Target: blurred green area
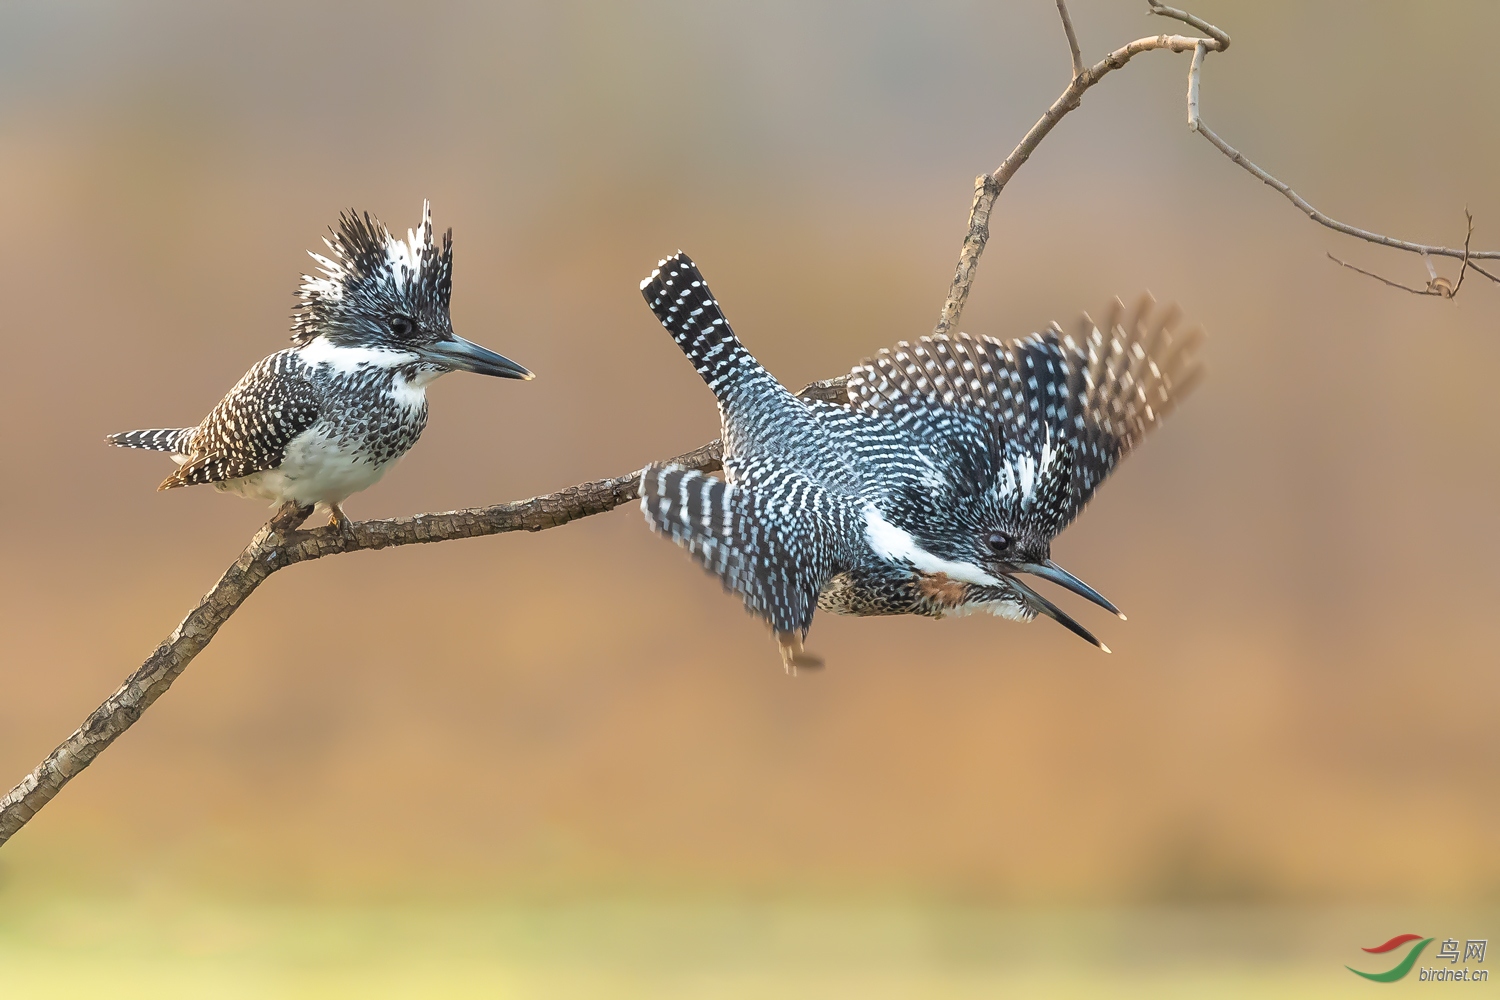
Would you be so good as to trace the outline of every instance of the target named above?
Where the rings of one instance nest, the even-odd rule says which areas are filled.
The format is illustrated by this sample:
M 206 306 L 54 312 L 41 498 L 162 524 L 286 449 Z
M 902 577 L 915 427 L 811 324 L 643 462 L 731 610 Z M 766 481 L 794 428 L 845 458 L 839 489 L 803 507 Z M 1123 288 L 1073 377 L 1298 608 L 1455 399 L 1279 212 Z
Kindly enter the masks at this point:
M 1326 250 L 1412 283 L 1423 266 L 1319 229 L 1183 128 L 1186 57 L 1153 54 L 1110 77 L 1048 139 L 1003 194 L 963 327 L 1010 338 L 1147 287 L 1209 329 L 1209 379 L 1056 544 L 1056 558 L 1126 609 L 1129 623 L 1086 619 L 1117 652 L 1106 658 L 1047 623 L 818 619 L 810 642 L 831 664 L 822 677 L 784 678 L 764 630 L 628 509 L 553 531 L 341 558 L 281 573 L 256 594 L 162 701 L 0 853 L 3 972 L 37 995 L 69 995 L 124 962 L 161 995 L 244 981 L 250 991 L 379 993 L 417 981 L 544 993 L 856 992 L 1190 995 L 1345 990 L 1350 949 L 1500 899 L 1500 637 L 1493 378 L 1500 365 L 1495 286 L 1471 279 L 1456 302 L 1410 297 L 1333 266 Z M 338 211 L 356 205 L 404 229 L 430 197 L 437 225 L 456 229 L 455 327 L 540 373 L 522 386 L 456 375 L 435 385 L 424 441 L 349 511 L 360 518 L 504 501 L 639 467 L 714 436 L 713 400 L 639 300 L 637 281 L 679 246 L 698 259 L 746 343 L 789 385 L 836 374 L 877 349 L 930 330 L 953 269 L 976 174 L 995 166 L 1066 83 L 1068 61 L 1053 3 L 138 4 L 100 2 L 0 10 L 0 352 L 0 470 L 0 786 L 24 774 L 138 664 L 237 553 L 266 511 L 208 491 L 153 492 L 162 463 L 102 446 L 105 432 L 195 422 L 252 362 L 284 345 L 297 277 Z M 1477 217 L 1476 246 L 1500 246 L 1495 3 L 1215 3 L 1193 7 L 1235 36 L 1204 68 L 1203 115 L 1214 128 L 1332 215 L 1408 238 L 1461 243 L 1465 204 Z M 1308 936 L 1264 959 L 1189 934 L 1144 965 L 1104 957 L 1125 929 L 1157 942 L 1199 922 L 1228 938 L 1241 922 Z M 1136 4 L 1073 3 L 1086 56 L 1163 27 Z M 1006 951 L 1034 921 L 1086 946 Z
M 1356 944 L 1419 918 L 1411 912 L 1269 908 L 1007 909 L 944 901 L 656 898 L 535 899 L 473 904 L 440 900 L 292 904 L 214 901 L 148 891 L 132 897 L 52 897 L 0 912 L 0 966 L 9 996 L 43 999 L 103 993 L 124 998 L 467 997 L 927 997 L 1146 998 L 1358 996 L 1372 987 L 1340 964 L 1375 967 L 1391 964 L 1361 953 Z M 1463 914 L 1469 926 L 1495 922 L 1492 912 Z M 1455 915 L 1425 913 L 1421 921 L 1451 924 Z

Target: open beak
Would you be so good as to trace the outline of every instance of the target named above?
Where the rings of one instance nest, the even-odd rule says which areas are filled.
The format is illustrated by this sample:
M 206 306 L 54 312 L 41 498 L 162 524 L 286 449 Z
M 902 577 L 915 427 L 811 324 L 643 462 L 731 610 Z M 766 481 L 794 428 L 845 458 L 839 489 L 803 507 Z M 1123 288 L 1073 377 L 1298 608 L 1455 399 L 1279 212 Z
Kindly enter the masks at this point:
M 1125 621 L 1126 616 L 1111 602 L 1085 583 L 1049 559 L 1044 563 L 1025 563 L 1015 564 L 1015 571 L 1030 574 L 1052 582 L 1101 607 Z
M 1018 590 L 1030 605 L 1039 613 L 1052 619 L 1085 640 L 1107 653 L 1111 650 L 1090 632 L 1070 616 L 1044 597 L 1013 576 L 1008 575 L 1006 579 L 1009 584 Z
M 1007 582 L 1017 589 L 1037 612 L 1052 619 L 1092 644 L 1109 653 L 1109 648 L 1075 620 L 1050 601 L 1018 579 L 1018 574 L 1027 574 L 1047 580 L 1109 611 L 1123 620 L 1125 616 L 1114 604 L 1049 558 L 1044 562 L 1010 563 L 1004 567 L 1004 575 Z
M 420 353 L 422 360 L 451 370 L 460 370 L 497 377 L 527 380 L 535 378 L 532 372 L 503 356 L 457 336 L 422 347 Z

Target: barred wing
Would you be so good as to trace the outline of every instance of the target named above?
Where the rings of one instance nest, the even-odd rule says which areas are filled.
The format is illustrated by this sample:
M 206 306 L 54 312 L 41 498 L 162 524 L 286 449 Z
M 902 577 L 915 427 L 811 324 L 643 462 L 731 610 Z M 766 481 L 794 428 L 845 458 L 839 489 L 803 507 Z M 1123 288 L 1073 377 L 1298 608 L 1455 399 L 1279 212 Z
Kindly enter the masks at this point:
M 290 441 L 317 422 L 321 405 L 320 394 L 307 378 L 307 366 L 292 349 L 270 355 L 249 370 L 183 443 L 190 451 L 184 464 L 158 488 L 167 489 L 225 481 L 279 467 Z
M 981 467 L 989 478 L 1010 477 L 1008 482 L 970 483 L 972 489 L 1061 492 L 1040 506 L 1053 514 L 1052 534 L 1069 524 L 1116 465 L 1190 392 L 1204 372 L 1197 355 L 1202 330 L 1175 331 L 1180 314 L 1174 305 L 1159 310 L 1150 295 L 1143 295 L 1128 313 L 1117 298 L 1097 325 L 1085 313 L 1071 336 L 1055 324 L 1047 331 L 1008 344 L 986 337 L 939 335 L 901 343 L 852 369 L 847 388 L 851 409 L 905 424 L 918 424 L 949 436 L 974 433 L 976 415 L 990 439 L 983 443 L 997 461 L 966 464 L 966 473 Z

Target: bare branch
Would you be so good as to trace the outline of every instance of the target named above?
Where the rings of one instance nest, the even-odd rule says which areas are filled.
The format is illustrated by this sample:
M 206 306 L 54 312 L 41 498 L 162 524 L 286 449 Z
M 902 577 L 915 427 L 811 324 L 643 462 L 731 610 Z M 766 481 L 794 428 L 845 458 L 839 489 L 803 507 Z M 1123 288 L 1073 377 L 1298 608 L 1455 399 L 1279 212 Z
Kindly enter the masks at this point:
M 1428 255 L 1421 255 L 1429 274 L 1429 282 L 1423 290 L 1399 283 L 1354 265 L 1329 253 L 1327 257 L 1342 266 L 1375 279 L 1387 285 L 1416 294 L 1452 299 L 1459 293 L 1468 270 L 1473 269 L 1492 277 L 1470 261 L 1467 252 L 1473 235 L 1473 216 L 1466 207 L 1467 232 L 1465 243 L 1465 253 L 1457 281 L 1452 281 L 1437 274 Z
M 1071 56 L 1072 78 L 1078 77 L 1084 71 L 1084 66 L 1077 38 L 1065 0 L 1057 0 L 1057 7 L 1063 24 L 1070 50 Z
M 605 512 L 638 499 L 642 470 L 625 475 L 572 486 L 555 493 L 495 506 L 400 518 L 354 522 L 341 529 L 331 524 L 311 529 L 298 530 L 311 511 L 285 503 L 180 625 L 126 681 L 39 765 L 0 800 L 1 846 L 148 709 L 167 689 L 253 591 L 273 573 L 285 567 L 343 553 L 524 531 L 542 531 Z M 704 472 L 717 472 L 722 466 L 722 443 L 716 440 L 665 462 Z M 797 394 L 801 399 L 847 404 L 846 375 L 809 384 Z
M 1455 296 L 1461 288 L 1466 274 L 1471 266 L 1470 255 L 1471 257 L 1470 246 L 1474 229 L 1474 220 L 1472 214 L 1466 205 L 1465 209 L 1466 223 L 1466 236 L 1462 261 L 1459 276 L 1449 297 Z
M 1492 281 L 1500 285 L 1500 278 L 1481 267 L 1473 262 L 1472 257 L 1468 261 L 1468 269 L 1478 273 Z
M 1201 69 L 1207 50 L 1207 44 L 1199 42 L 1195 47 L 1190 66 L 1187 96 L 1188 122 L 1190 129 L 1196 128 L 1199 121 L 1199 100 Z
M 1196 52 L 1190 68 L 1189 93 L 1189 128 L 1199 133 L 1232 161 L 1263 182 L 1281 193 L 1312 220 L 1335 231 L 1372 243 L 1418 254 L 1444 256 L 1463 259 L 1500 259 L 1500 251 L 1484 251 L 1472 252 L 1468 249 L 1421 244 L 1392 238 L 1338 221 L 1317 210 L 1288 185 L 1267 172 L 1225 141 L 1204 123 L 1199 115 L 1197 96 L 1203 61 Z M 1169 8 L 1159 8 L 1153 2 L 1153 12 L 1166 12 Z
M 1157 15 L 1180 21 L 1208 35 L 1217 43 L 1214 47 L 1218 51 L 1222 52 L 1227 50 L 1231 42 L 1230 36 L 1214 25 L 1185 11 L 1163 5 L 1155 0 L 1147 0 L 1150 9 L 1149 14 Z
M 1108 54 L 1104 59 L 1076 74 L 1069 85 L 993 173 L 976 178 L 969 228 L 940 318 L 934 329 L 934 334 L 942 334 L 956 327 L 966 303 L 979 260 L 989 236 L 988 221 L 996 199 L 1009 180 L 1063 117 L 1080 106 L 1082 95 L 1110 73 L 1122 67 L 1138 54 L 1159 50 L 1178 52 L 1194 51 L 1200 44 L 1216 49 L 1221 43 L 1216 40 L 1164 34 L 1135 40 Z
M 804 400 L 815 400 L 842 405 L 848 405 L 847 383 L 850 376 L 845 374 L 831 379 L 817 381 L 809 384 L 796 394 Z
M 298 530 L 310 511 L 286 503 L 254 537 L 244 551 L 174 631 L 85 722 L 0 801 L 0 845 L 4 844 L 150 707 L 215 636 L 219 629 L 269 575 L 285 567 L 342 553 L 523 531 L 541 531 L 609 510 L 639 498 L 640 471 L 623 476 L 573 486 L 559 492 L 512 503 L 445 513 L 351 523 L 345 530 L 332 525 Z M 722 461 L 718 440 L 670 461 L 699 471 L 717 471 Z
M 1451 293 L 1445 295 L 1441 291 L 1434 290 L 1433 285 L 1442 280 L 1436 278 L 1432 280 L 1427 288 L 1416 288 L 1391 280 L 1336 257 L 1331 253 L 1326 253 L 1329 259 L 1342 266 L 1372 278 L 1389 286 L 1415 294 L 1422 295 L 1451 297 Z

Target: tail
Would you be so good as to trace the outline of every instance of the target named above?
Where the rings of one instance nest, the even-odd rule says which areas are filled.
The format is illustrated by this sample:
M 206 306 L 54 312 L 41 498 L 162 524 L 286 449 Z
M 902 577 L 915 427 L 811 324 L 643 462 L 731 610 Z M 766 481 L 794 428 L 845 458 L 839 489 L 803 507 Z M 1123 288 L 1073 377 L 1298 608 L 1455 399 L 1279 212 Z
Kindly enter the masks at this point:
M 697 267 L 687 255 L 680 251 L 660 262 L 650 276 L 641 283 L 642 294 L 655 315 L 717 397 L 722 399 L 731 388 L 749 379 L 763 379 L 780 387 L 752 355 L 745 349 L 730 327 Z
M 112 446 L 180 454 L 186 454 L 187 444 L 196 428 L 171 428 L 169 429 L 149 429 L 111 434 L 106 437 L 106 441 Z
M 836 546 L 815 516 L 822 513 L 834 523 L 833 502 L 817 487 L 790 473 L 763 489 L 751 489 L 674 465 L 648 467 L 641 476 L 641 507 L 649 526 L 689 551 L 702 566 L 720 579 L 726 590 L 739 594 L 749 612 L 770 624 L 778 636 L 795 637 L 799 645 L 812 622 L 819 593 L 833 573 Z

